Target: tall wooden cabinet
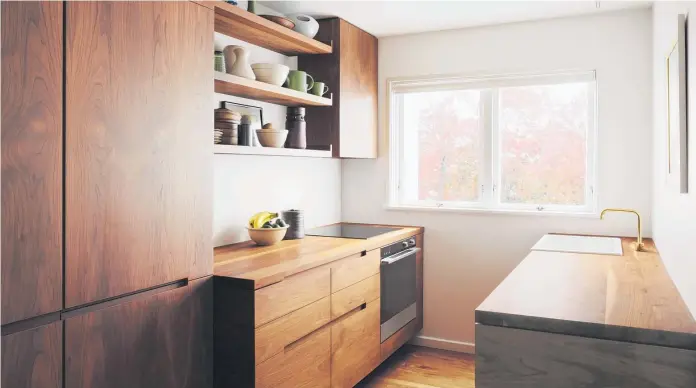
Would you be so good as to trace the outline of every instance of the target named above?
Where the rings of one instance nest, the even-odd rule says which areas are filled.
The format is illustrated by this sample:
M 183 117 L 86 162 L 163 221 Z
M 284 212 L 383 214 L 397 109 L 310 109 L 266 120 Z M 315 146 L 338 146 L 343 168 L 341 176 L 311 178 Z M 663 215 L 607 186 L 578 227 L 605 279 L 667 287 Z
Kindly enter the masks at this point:
M 67 7 L 66 38 L 66 236 L 66 308 L 114 297 L 185 278 L 209 275 L 212 269 L 212 207 L 210 202 L 212 187 L 212 148 L 209 130 L 213 125 L 210 103 L 213 75 L 211 62 L 213 21 L 210 9 L 190 2 L 68 2 Z
M 213 120 L 210 100 L 213 88 L 213 10 L 193 2 L 2 2 L 2 386 L 17 388 L 178 388 L 212 388 L 213 301 L 212 274 L 212 147 L 210 136 Z
M 136 299 L 113 306 L 65 318 L 65 375 L 66 388 L 120 388 L 127 387 L 148 388 L 155 387 L 178 388 L 199 388 L 212 387 L 213 371 L 212 327 L 213 291 L 212 278 L 208 277 L 192 282 L 187 286 Z
M 377 65 L 377 38 L 340 18 L 319 20 L 320 27 L 316 40 L 333 43 L 333 53 L 325 55 L 306 55 L 298 57 L 298 67 L 313 76 L 315 80 L 325 82 L 333 94 L 333 105 L 329 107 L 306 107 L 307 141 L 309 146 L 333 145 L 333 156 L 345 158 L 377 158 L 377 136 L 378 132 L 377 113 L 377 86 L 378 82 Z
M 50 324 L 2 336 L 2 369 L 1 386 L 15 388 L 62 388 L 62 340 L 63 322 L 54 322 Z
M 2 97 L 1 148 L 2 170 L 1 174 L 2 244 L 2 325 L 62 310 L 62 132 L 63 6 L 60 2 L 2 2 L 1 6 L 2 21 L 1 28 L 2 71 L 1 92 Z

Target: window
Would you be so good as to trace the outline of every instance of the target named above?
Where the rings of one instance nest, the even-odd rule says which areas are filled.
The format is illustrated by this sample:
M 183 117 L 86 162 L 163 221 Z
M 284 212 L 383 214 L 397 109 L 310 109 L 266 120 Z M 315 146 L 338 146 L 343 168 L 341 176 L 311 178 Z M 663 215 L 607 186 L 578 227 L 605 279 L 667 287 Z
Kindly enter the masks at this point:
M 485 209 L 493 210 L 570 213 L 591 213 L 595 211 L 596 194 L 594 181 L 596 124 L 596 85 L 594 72 L 543 75 L 513 76 L 479 78 L 451 77 L 389 81 L 390 171 L 389 205 L 399 207 Z

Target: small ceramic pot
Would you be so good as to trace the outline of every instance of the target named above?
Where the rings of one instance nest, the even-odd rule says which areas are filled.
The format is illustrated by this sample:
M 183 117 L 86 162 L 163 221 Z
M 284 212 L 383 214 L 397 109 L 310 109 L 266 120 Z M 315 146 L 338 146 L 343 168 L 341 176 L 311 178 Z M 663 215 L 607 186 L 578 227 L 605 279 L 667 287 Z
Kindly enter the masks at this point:
M 319 29 L 319 23 L 315 19 L 308 15 L 304 14 L 296 13 L 298 14 L 290 14 L 285 16 L 296 24 L 293 30 L 294 30 L 310 38 L 314 38 L 317 33 Z

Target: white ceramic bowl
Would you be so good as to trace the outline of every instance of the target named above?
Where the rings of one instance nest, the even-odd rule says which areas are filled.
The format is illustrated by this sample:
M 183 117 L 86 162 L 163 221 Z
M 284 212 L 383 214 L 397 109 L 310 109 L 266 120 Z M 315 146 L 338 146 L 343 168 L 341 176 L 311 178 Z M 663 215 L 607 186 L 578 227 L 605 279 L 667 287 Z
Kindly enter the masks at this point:
M 281 64 L 260 63 L 250 65 L 256 77 L 256 80 L 278 86 L 282 86 L 286 80 L 290 71 L 289 67 Z
M 287 231 L 288 226 L 280 228 L 251 228 L 247 227 L 250 238 L 258 245 L 264 246 L 273 245 L 281 241 L 284 237 Z
M 257 129 L 257 136 L 259 141 L 263 147 L 283 148 L 288 134 L 288 130 L 264 129 Z
M 310 38 L 314 38 L 317 33 L 319 29 L 319 25 L 317 21 L 312 17 L 308 15 L 299 13 L 290 14 L 285 16 L 296 24 L 293 29 L 301 34 L 306 36 Z

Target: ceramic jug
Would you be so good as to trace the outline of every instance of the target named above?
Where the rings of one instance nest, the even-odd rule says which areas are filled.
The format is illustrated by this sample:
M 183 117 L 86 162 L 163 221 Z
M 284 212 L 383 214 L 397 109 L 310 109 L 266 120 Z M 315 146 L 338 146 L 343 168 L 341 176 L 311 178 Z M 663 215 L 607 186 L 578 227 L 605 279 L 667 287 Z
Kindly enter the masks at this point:
M 245 47 L 234 45 L 229 45 L 223 50 L 225 58 L 226 73 L 254 80 L 256 79 L 255 75 L 250 65 L 249 60 L 250 53 Z

